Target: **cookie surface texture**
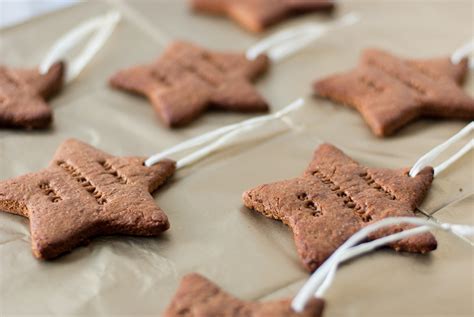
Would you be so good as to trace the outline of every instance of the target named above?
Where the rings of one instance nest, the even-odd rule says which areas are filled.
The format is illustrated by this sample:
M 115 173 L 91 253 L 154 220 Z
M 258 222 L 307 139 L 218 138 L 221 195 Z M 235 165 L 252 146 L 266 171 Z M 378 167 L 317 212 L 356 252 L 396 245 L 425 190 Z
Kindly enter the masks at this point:
M 302 176 L 297 178 L 259 186 L 244 193 L 243 200 L 246 207 L 259 212 L 268 217 L 280 220 L 292 228 L 298 253 L 305 267 L 310 271 L 314 271 L 342 244 L 352 235 L 363 227 L 386 217 L 399 216 L 414 216 L 414 210 L 423 200 L 433 181 L 433 171 L 431 167 L 424 168 L 416 177 L 410 177 L 407 169 L 394 170 L 379 168 L 367 168 L 357 163 L 331 144 L 323 144 L 315 152 L 313 159 Z M 397 250 L 420 253 L 424 253 L 435 249 L 438 243 L 430 232 L 392 243 L 391 247 Z M 411 226 L 395 226 L 378 232 L 369 238 L 373 239 L 402 230 Z
M 253 86 L 251 81 L 265 72 L 269 65 L 268 57 L 261 55 L 252 61 L 246 59 L 245 54 L 229 53 L 218 53 L 209 51 L 187 42 L 175 42 L 169 46 L 161 56 L 153 64 L 134 67 L 120 71 L 110 78 L 110 84 L 116 88 L 146 96 L 154 107 L 160 118 L 168 127 L 182 126 L 194 120 L 209 108 L 243 112 L 257 112 L 268 111 L 268 104 Z
M 36 173 L 27 174 L 16 178 L 0 181 L 0 210 L 24 216 L 29 218 L 33 254 L 39 259 L 52 259 L 80 245 L 86 244 L 94 236 L 121 234 L 143 236 L 155 236 L 169 228 L 169 223 L 166 215 L 156 204 L 151 194 L 175 172 L 175 165 L 174 161 L 164 160 L 151 167 L 143 166 L 144 158 L 138 157 L 114 157 L 77 140 L 71 139 L 63 143 L 58 149 L 49 167 Z
M 404 126 L 420 117 L 432 117 L 450 119 L 470 120 L 474 119 L 474 99 L 467 95 L 460 86 L 468 70 L 468 60 L 464 59 L 458 64 L 452 64 L 449 58 L 442 58 L 423 60 L 415 60 L 403 59 L 381 50 L 375 49 L 367 49 L 362 54 L 358 67 L 349 72 L 330 76 L 315 82 L 314 87 L 315 93 L 354 108 L 359 111 L 375 135 L 380 136 L 390 136 Z
M 194 273 L 185 276 L 182 280 L 179 288 L 163 316 L 168 317 L 251 317 L 321 317 L 324 306 L 324 301 L 319 299 L 312 299 L 306 306 L 304 312 L 300 313 L 294 312 L 290 306 L 291 300 L 285 300 L 262 302 L 257 302 L 243 301 L 236 298 L 223 291 L 215 284 L 198 274 Z
M 252 32 L 260 32 L 270 26 L 279 22 L 292 15 L 316 11 L 331 11 L 334 7 L 334 1 L 330 0 L 237 0 L 191 0 L 192 8 L 197 11 L 207 12 L 212 14 L 225 15 L 234 20 L 246 29 Z
M 36 128 L 45 128 L 49 126 L 52 121 L 52 111 L 46 102 L 50 98 L 57 94 L 61 89 L 63 85 L 64 67 L 64 63 L 57 63 L 52 65 L 47 74 L 40 74 L 38 69 L 24 69 L 10 68 L 0 64 L 0 127 L 33 129 Z

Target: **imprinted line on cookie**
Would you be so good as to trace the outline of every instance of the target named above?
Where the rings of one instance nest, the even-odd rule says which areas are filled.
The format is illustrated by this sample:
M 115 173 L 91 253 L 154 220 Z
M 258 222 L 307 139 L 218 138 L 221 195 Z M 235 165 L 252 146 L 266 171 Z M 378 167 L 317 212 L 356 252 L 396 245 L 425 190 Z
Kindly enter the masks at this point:
M 93 197 L 99 205 L 103 205 L 108 201 L 104 197 L 103 192 L 99 191 L 97 187 L 85 176 L 80 172 L 78 168 L 70 164 L 63 161 L 58 161 L 57 164 L 60 167 L 69 175 L 79 183 L 81 187 Z
M 354 214 L 363 222 L 368 222 L 372 220 L 371 216 L 367 214 L 365 209 L 362 204 L 356 203 L 350 195 L 343 190 L 329 177 L 325 175 L 318 169 L 317 169 L 312 172 L 312 175 L 317 177 L 320 179 L 321 183 L 327 186 L 329 185 L 330 190 L 336 195 L 337 199 L 342 200 L 345 207 L 349 209 L 352 209 Z
M 388 57 L 387 59 L 393 67 L 388 67 L 386 62 L 380 62 L 376 59 L 368 59 L 367 64 L 375 67 L 393 78 L 397 80 L 402 84 L 420 94 L 425 95 L 427 94 L 427 90 L 423 88 L 420 83 L 416 84 L 416 79 L 418 71 L 425 75 L 426 75 L 426 71 L 420 71 L 420 68 L 411 67 L 408 63 L 392 58 Z M 430 80 L 434 78 L 427 76 Z

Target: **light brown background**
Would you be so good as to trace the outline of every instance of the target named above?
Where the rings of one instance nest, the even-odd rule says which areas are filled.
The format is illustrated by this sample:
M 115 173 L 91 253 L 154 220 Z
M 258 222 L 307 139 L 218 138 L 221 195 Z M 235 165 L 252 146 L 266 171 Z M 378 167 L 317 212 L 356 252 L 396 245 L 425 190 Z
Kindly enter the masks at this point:
M 317 145 L 324 141 L 333 143 L 365 165 L 394 168 L 412 165 L 418 157 L 462 128 L 467 122 L 420 120 L 389 139 L 375 138 L 355 111 L 312 97 L 310 84 L 315 78 L 355 66 L 360 50 L 368 46 L 377 46 L 411 57 L 430 57 L 449 54 L 473 35 L 473 1 L 348 1 L 341 3 L 336 15 L 354 11 L 361 15 L 361 22 L 350 28 L 342 29 L 322 38 L 299 53 L 273 66 L 271 70 L 256 86 L 276 111 L 298 97 L 306 97 L 306 106 L 292 117 L 302 128 L 262 142 L 245 144 L 217 154 L 177 173 L 173 180 L 155 194 L 156 201 L 168 214 L 172 228 L 160 238 L 113 237 L 96 239 L 89 245 L 51 262 L 38 262 L 31 254 L 27 219 L 0 213 L 0 312 L 1 316 L 32 315 L 159 316 L 176 290 L 180 276 L 197 270 L 242 299 L 266 299 L 293 296 L 308 276 L 300 264 L 294 247 L 290 230 L 281 223 L 264 218 L 243 208 L 240 198 L 242 191 L 258 184 L 296 176 L 303 171 Z M 184 1 L 143 1 L 123 2 L 92 1 L 1 31 L 1 63 L 20 66 L 33 66 L 39 63 L 56 38 L 85 19 L 105 12 L 113 7 L 123 10 L 125 17 L 105 46 L 78 79 L 51 103 L 55 113 L 55 125 L 48 132 L 0 131 L 0 180 L 45 168 L 59 143 L 70 137 L 78 138 L 115 155 L 149 155 L 203 132 L 250 117 L 242 114 L 208 113 L 189 127 L 174 131 L 166 130 L 156 119 L 152 109 L 143 99 L 112 90 L 107 85 L 107 78 L 119 68 L 153 60 L 171 40 L 178 38 L 194 41 L 210 48 L 244 50 L 262 37 L 247 33 L 228 20 L 192 14 Z M 428 256 L 395 253 L 390 250 L 377 251 L 343 266 L 328 294 L 325 316 L 466 316 L 474 314 L 474 255 L 471 241 L 464 241 L 443 233 L 436 233 L 440 248 Z M 474 165 L 472 152 L 435 179 L 431 192 L 420 210 L 440 221 L 474 224 Z M 311 14 L 273 27 L 270 32 L 306 21 L 328 21 L 328 17 L 318 14 Z M 464 88 L 474 96 L 474 79 L 471 72 Z

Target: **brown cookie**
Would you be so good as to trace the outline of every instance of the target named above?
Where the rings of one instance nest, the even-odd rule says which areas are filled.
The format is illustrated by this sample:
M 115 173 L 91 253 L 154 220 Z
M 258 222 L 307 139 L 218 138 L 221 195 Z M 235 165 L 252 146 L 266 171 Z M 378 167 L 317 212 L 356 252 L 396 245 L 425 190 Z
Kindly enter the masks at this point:
M 467 71 L 467 59 L 462 60 L 459 64 L 452 64 L 449 58 L 443 58 L 424 60 L 405 60 L 381 50 L 369 49 L 363 52 L 359 65 L 356 69 L 346 73 L 334 75 L 317 81 L 314 85 L 315 93 L 355 108 L 363 117 L 374 133 L 378 136 L 387 136 L 393 134 L 402 127 L 420 117 L 433 117 L 451 119 L 474 120 L 474 99 L 468 96 L 460 86 Z
M 172 176 L 175 170 L 174 161 L 165 160 L 151 167 L 144 166 L 144 157 L 114 157 L 77 140 L 72 139 L 66 141 L 60 146 L 48 168 L 40 171 L 0 182 L 0 210 L 27 217 L 29 218 L 33 253 L 39 259 L 51 259 L 76 247 L 87 243 L 90 238 L 100 235 L 122 234 L 144 236 L 155 236 L 169 228 L 169 224 L 166 215 L 155 203 L 153 198 L 150 194 Z
M 376 168 L 368 168 L 360 165 L 334 146 L 324 143 L 315 152 L 313 159 L 302 176 L 297 178 L 259 186 L 244 193 L 243 197 L 244 205 L 269 217 L 280 220 L 292 228 L 297 249 L 303 263 L 308 270 L 313 271 L 317 268 L 340 246 L 352 235 L 363 227 L 386 217 L 399 216 L 414 216 L 414 210 L 423 200 L 432 183 L 433 171 L 430 167 L 424 168 L 414 179 L 408 175 L 408 169 L 395 170 Z M 396 250 L 423 253 L 436 249 L 437 243 L 431 232 L 407 238 L 390 245 Z M 399 231 L 409 226 L 397 226 L 378 232 L 371 239 Z
M 45 128 L 52 122 L 52 111 L 45 101 L 52 97 L 60 91 L 63 84 L 64 68 L 64 64 L 60 62 L 52 65 L 47 74 L 41 75 L 37 69 L 23 69 L 9 68 L 0 64 L 0 127 L 33 128 Z
M 234 20 L 247 30 L 254 32 L 260 32 L 269 26 L 277 23 L 292 15 L 316 11 L 331 11 L 334 7 L 334 0 L 237 0 L 191 0 L 192 8 L 197 11 L 201 11 L 213 14 L 226 15 Z
M 174 127 L 189 123 L 210 107 L 226 110 L 246 112 L 267 111 L 268 107 L 266 102 L 252 85 L 251 81 L 265 72 L 269 65 L 268 57 L 262 55 L 250 62 L 243 54 L 227 53 L 214 53 L 187 42 L 175 42 L 167 48 L 160 58 L 153 64 L 135 67 L 119 71 L 109 80 L 112 86 L 121 89 L 146 96 L 151 102 L 161 119 L 167 126 Z
M 236 298 L 223 291 L 215 284 L 198 274 L 194 273 L 186 275 L 182 280 L 179 288 L 171 303 L 164 313 L 164 317 L 260 317 L 321 317 L 324 306 L 324 301 L 320 299 L 312 299 L 306 306 L 304 312 L 300 313 L 294 312 L 290 306 L 291 300 L 285 300 L 262 302 L 257 302 L 243 301 Z

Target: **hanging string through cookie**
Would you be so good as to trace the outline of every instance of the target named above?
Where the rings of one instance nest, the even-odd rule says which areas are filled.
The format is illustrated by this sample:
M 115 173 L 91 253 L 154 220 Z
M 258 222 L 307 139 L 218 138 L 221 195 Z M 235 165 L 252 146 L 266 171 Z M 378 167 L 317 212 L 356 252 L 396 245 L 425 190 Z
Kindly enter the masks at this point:
M 387 244 L 434 229 L 441 229 L 461 238 L 465 238 L 474 235 L 474 226 L 444 223 L 439 223 L 429 220 L 411 217 L 389 217 L 365 227 L 353 235 L 340 247 L 317 269 L 303 286 L 293 300 L 291 305 L 294 311 L 301 312 L 312 297 L 322 298 L 334 279 L 338 266 L 343 262 L 359 256 Z M 366 239 L 372 233 L 384 228 L 403 224 L 409 224 L 419 226 L 364 243 L 358 244 Z
M 300 98 L 290 104 L 281 110 L 275 113 L 246 120 L 239 123 L 222 127 L 191 139 L 181 143 L 171 148 L 156 154 L 148 158 L 145 162 L 145 166 L 151 166 L 163 159 L 168 157 L 173 154 L 177 153 L 214 141 L 206 146 L 177 161 L 177 167 L 178 169 L 191 164 L 208 155 L 225 145 L 245 132 L 252 130 L 269 122 L 279 119 L 281 120 L 289 126 L 292 127 L 292 122 L 285 116 L 288 114 L 302 107 L 304 103 L 304 99 Z
M 73 49 L 89 35 L 94 32 L 97 32 L 89 41 L 86 46 L 74 60 L 68 62 L 66 69 L 66 74 L 65 83 L 70 82 L 76 78 L 94 56 L 101 48 L 110 36 L 121 17 L 120 12 L 114 11 L 105 15 L 93 18 L 82 23 L 77 27 L 73 29 L 57 40 L 40 65 L 39 69 L 42 74 L 47 73 L 51 65 L 61 60 L 65 59 L 65 55 Z
M 246 56 L 249 60 L 253 60 L 262 53 L 264 53 L 273 61 L 278 61 L 301 49 L 328 32 L 336 28 L 347 26 L 351 25 L 359 21 L 359 16 L 355 13 L 349 13 L 341 18 L 328 24 L 323 24 L 309 23 L 284 30 L 262 40 L 247 50 Z
M 458 64 L 465 57 L 474 52 L 474 38 L 473 38 L 455 51 L 451 56 L 451 62 L 454 64 Z M 469 68 L 474 69 L 474 59 L 471 58 L 469 61 Z
M 415 177 L 423 168 L 431 164 L 439 155 L 445 151 L 452 145 L 467 135 L 474 131 L 474 120 L 465 127 L 449 139 L 443 143 L 437 146 L 430 151 L 424 155 L 414 164 L 409 173 L 410 177 Z M 446 160 L 434 168 L 434 176 L 438 175 L 441 172 L 447 168 L 457 160 L 469 151 L 474 148 L 474 141 L 471 137 L 467 143 L 461 149 Z

